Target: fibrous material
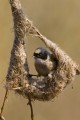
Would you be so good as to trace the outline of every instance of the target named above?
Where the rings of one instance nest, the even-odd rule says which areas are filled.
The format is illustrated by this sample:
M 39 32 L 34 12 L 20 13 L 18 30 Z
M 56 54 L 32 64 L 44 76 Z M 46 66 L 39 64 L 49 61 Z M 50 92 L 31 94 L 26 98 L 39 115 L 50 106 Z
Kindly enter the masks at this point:
M 14 90 L 17 93 L 25 97 L 26 99 L 28 96 L 28 95 L 33 99 L 43 101 L 48 101 L 52 99 L 57 96 L 60 92 L 62 92 L 67 85 L 73 81 L 75 76 L 80 74 L 80 72 L 78 68 L 78 65 L 62 50 L 57 46 L 57 44 L 48 39 L 39 32 L 39 31 L 25 15 L 22 9 L 21 4 L 19 0 L 10 0 L 10 3 L 13 17 L 14 29 L 14 40 L 13 47 L 11 51 L 11 55 L 10 62 L 6 78 L 6 88 L 10 90 Z M 57 68 L 51 72 L 48 76 L 41 78 L 35 77 L 31 77 L 29 74 L 29 69 L 25 47 L 25 37 L 26 39 L 28 34 L 33 36 L 36 37 L 40 38 L 40 39 L 49 49 L 52 53 L 54 57 L 57 61 Z M 27 45 L 26 46 L 27 48 Z

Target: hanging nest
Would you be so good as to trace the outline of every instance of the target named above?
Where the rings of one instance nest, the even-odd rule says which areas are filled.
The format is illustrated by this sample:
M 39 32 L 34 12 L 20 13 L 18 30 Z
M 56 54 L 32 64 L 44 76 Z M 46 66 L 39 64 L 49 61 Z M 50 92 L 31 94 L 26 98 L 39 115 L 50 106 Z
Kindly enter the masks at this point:
M 13 49 L 12 47 L 10 62 L 6 78 L 6 89 L 10 90 L 14 90 L 17 93 L 27 98 L 28 96 L 29 95 L 31 99 L 34 99 L 42 101 L 48 101 L 52 99 L 58 95 L 59 93 L 63 91 L 66 86 L 74 80 L 75 75 L 76 75 L 80 74 L 80 72 L 78 68 L 78 65 L 62 50 L 53 42 L 48 39 L 39 32 L 39 31 L 25 15 L 23 12 L 20 1 L 18 0 L 10 0 L 10 3 L 13 17 L 14 29 L 14 38 Z M 25 41 L 26 35 L 32 35 L 32 36 L 40 38 L 40 39 L 49 49 L 52 53 L 54 57 L 57 61 L 57 65 L 56 69 L 51 72 L 48 76 L 42 78 L 32 77 L 29 76 L 29 69 L 28 65 L 27 56 L 25 48 Z

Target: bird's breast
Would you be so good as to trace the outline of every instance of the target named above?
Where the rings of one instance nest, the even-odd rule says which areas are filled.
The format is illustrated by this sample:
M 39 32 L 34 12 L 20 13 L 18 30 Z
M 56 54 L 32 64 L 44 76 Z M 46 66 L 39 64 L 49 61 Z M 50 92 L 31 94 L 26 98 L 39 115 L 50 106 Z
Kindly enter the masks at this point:
M 37 71 L 39 75 L 43 76 L 47 76 L 53 68 L 53 63 L 51 61 L 47 61 L 46 59 L 46 61 L 42 61 L 38 60 L 36 61 L 35 59 L 35 65 L 36 71 Z

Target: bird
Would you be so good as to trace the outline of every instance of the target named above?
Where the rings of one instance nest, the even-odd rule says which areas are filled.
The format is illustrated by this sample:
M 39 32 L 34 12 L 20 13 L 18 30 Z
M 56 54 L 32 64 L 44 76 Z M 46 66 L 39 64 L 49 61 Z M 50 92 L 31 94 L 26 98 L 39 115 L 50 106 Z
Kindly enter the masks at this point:
M 47 50 L 44 48 L 40 47 L 36 49 L 33 54 L 35 68 L 38 74 L 38 76 L 44 76 L 44 77 L 49 75 L 51 71 L 55 70 L 57 66 L 57 61 L 54 57 L 52 53 L 51 53 Z

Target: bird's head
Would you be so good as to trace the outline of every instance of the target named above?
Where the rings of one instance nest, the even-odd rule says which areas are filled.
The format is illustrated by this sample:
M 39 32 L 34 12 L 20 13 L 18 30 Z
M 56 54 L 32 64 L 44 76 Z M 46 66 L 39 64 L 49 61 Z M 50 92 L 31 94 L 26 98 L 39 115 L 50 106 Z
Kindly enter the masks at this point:
M 50 53 L 45 49 L 41 47 L 39 48 L 37 48 L 33 54 L 33 56 L 35 59 L 39 59 L 46 60 L 48 57 L 49 55 L 50 57 Z

